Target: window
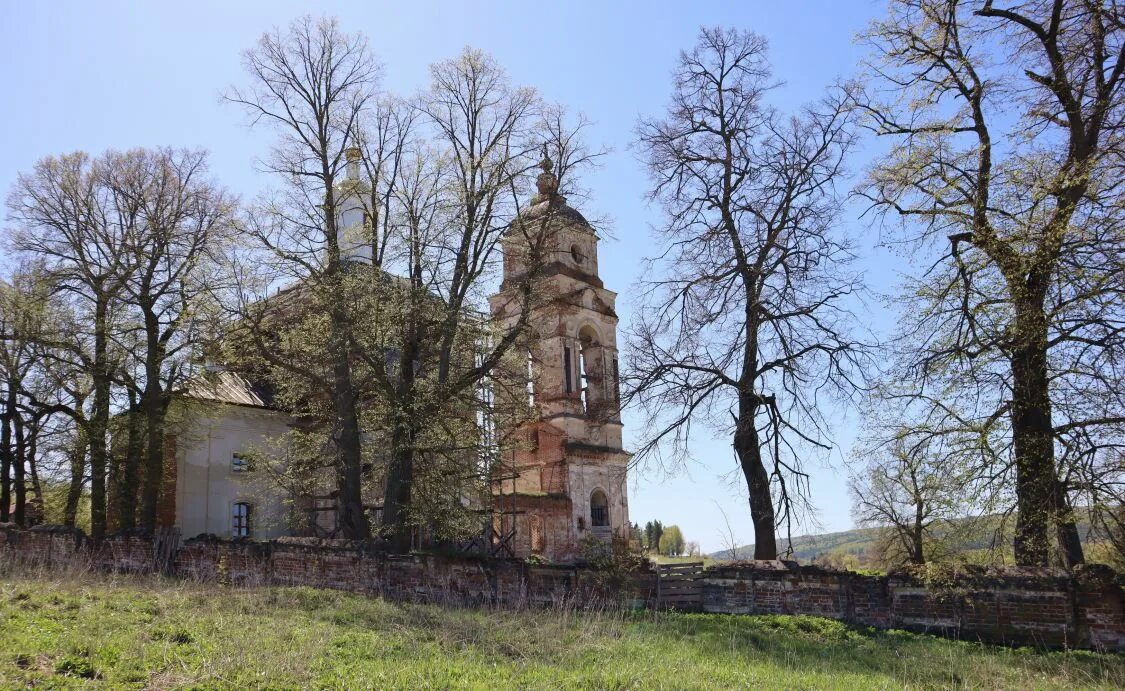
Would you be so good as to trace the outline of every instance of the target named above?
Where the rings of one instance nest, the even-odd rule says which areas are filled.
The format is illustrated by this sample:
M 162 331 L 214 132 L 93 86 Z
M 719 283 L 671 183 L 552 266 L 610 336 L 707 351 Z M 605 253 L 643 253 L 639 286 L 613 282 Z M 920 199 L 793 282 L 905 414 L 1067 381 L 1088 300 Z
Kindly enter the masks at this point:
M 251 523 L 252 505 L 246 502 L 235 502 L 232 506 L 232 537 L 251 537 Z
M 582 264 L 584 257 L 579 249 L 578 245 L 572 245 L 570 249 L 571 254 L 573 261 L 577 264 Z
M 231 465 L 231 471 L 237 473 L 243 473 L 251 470 L 250 458 L 245 454 L 236 452 L 232 454 Z
M 592 493 L 590 502 L 591 506 L 591 526 L 595 528 L 600 527 L 607 527 L 609 524 L 608 502 L 605 493 L 599 489 Z
M 601 380 L 600 373 L 600 348 L 597 333 L 588 325 L 582 328 L 579 332 L 578 371 L 579 389 L 583 410 L 586 414 L 590 414 L 597 404 L 601 403 L 602 396 L 599 390 L 590 386 L 591 382 L 597 382 Z
M 571 348 L 568 346 L 564 346 L 564 368 L 565 390 L 568 394 L 572 392 L 572 383 Z
M 580 400 L 581 398 L 583 412 L 589 412 L 588 389 L 589 391 L 588 366 L 587 359 L 589 345 L 584 341 L 579 341 L 579 362 L 578 371 Z
M 529 349 L 527 356 L 527 394 L 529 407 L 534 407 L 535 403 L 534 374 L 534 361 L 532 352 Z
M 620 386 L 618 362 L 615 357 L 613 362 L 614 392 L 614 405 L 619 408 L 621 403 L 620 396 Z

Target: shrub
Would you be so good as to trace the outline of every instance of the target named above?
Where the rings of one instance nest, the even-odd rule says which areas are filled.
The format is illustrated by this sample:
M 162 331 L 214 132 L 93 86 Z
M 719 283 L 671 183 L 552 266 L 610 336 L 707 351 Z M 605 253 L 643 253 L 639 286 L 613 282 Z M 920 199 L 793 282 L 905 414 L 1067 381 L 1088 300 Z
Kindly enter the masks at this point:
M 580 541 L 580 552 L 582 560 L 586 562 L 590 568 L 595 587 L 604 593 L 619 593 L 632 585 L 632 578 L 640 569 L 644 560 L 642 553 L 634 548 L 631 542 L 627 539 L 615 536 L 609 541 L 600 539 L 592 535 L 588 535 Z

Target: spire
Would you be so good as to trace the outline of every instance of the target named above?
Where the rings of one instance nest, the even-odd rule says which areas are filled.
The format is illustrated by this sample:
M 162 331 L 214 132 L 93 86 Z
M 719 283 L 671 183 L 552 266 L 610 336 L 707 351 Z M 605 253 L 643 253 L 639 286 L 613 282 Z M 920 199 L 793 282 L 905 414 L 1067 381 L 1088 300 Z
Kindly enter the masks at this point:
M 361 152 L 358 147 L 350 147 L 345 150 L 347 165 L 347 180 L 358 181 L 360 176 L 360 167 Z
M 559 182 L 557 176 L 552 172 L 554 165 L 548 153 L 547 144 L 543 143 L 543 158 L 538 166 L 544 171 L 538 175 L 536 181 L 538 193 L 532 201 L 533 205 L 539 203 L 557 198 L 562 201 L 558 194 Z

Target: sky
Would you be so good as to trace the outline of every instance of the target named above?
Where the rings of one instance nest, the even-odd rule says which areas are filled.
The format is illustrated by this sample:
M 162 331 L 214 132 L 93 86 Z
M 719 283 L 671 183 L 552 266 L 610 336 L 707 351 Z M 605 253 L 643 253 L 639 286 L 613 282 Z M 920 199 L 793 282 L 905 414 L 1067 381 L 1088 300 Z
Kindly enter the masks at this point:
M 207 148 L 213 177 L 248 200 L 270 182 L 254 165 L 269 149 L 271 133 L 249 129 L 242 111 L 220 102 L 219 93 L 230 84 L 247 84 L 240 57 L 264 32 L 305 14 L 337 16 L 345 32 L 364 32 L 384 69 L 383 89 L 407 95 L 427 85 L 429 65 L 473 46 L 493 55 L 517 84 L 536 87 L 544 97 L 592 119 L 589 142 L 612 150 L 585 180 L 592 193 L 582 212 L 611 220 L 600 249 L 599 262 L 605 287 L 619 292 L 618 312 L 625 327 L 634 308 L 630 295 L 641 253 L 652 247 L 651 228 L 660 221 L 660 209 L 645 200 L 648 178 L 630 144 L 637 117 L 661 114 L 671 91 L 670 76 L 680 50 L 692 46 L 700 26 L 729 26 L 752 30 L 768 38 L 776 77 L 783 82 L 770 101 L 786 111 L 818 98 L 829 85 L 854 73 L 865 49 L 853 37 L 884 10 L 882 0 L 742 0 L 731 2 L 588 2 L 583 0 L 440 2 L 241 2 L 198 0 L 188 3 L 81 2 L 0 0 L 0 114 L 0 192 L 6 195 L 19 171 L 28 171 L 40 157 L 79 150 L 93 153 L 148 145 Z M 694 463 L 671 475 L 642 467 L 630 475 L 630 519 L 641 524 L 653 519 L 681 526 L 687 540 L 697 541 L 706 553 L 726 546 L 724 511 L 740 544 L 753 542 L 745 487 L 728 439 L 699 436 Z M 828 461 L 810 465 L 815 522 L 796 527 L 793 535 L 851 529 L 846 464 L 858 426 L 855 412 L 833 410 L 835 447 Z M 876 245 L 878 231 L 852 209 L 841 222 L 862 249 L 860 266 L 874 292 L 889 290 L 898 278 L 896 260 Z M 892 321 L 874 299 L 857 317 L 880 332 Z M 625 411 L 625 447 L 635 440 L 636 413 Z M 861 151 L 850 167 L 862 171 L 866 155 Z

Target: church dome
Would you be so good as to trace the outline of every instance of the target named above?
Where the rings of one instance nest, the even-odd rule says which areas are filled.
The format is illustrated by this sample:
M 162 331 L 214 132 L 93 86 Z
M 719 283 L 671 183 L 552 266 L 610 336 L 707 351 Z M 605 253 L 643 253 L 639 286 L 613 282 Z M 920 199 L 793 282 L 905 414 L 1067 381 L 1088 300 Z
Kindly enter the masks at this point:
M 586 218 L 578 211 L 567 204 L 564 197 L 557 195 L 553 207 L 550 199 L 542 199 L 536 198 L 530 206 L 521 211 L 520 218 L 525 221 L 540 218 L 550 212 L 554 217 L 593 229 Z

